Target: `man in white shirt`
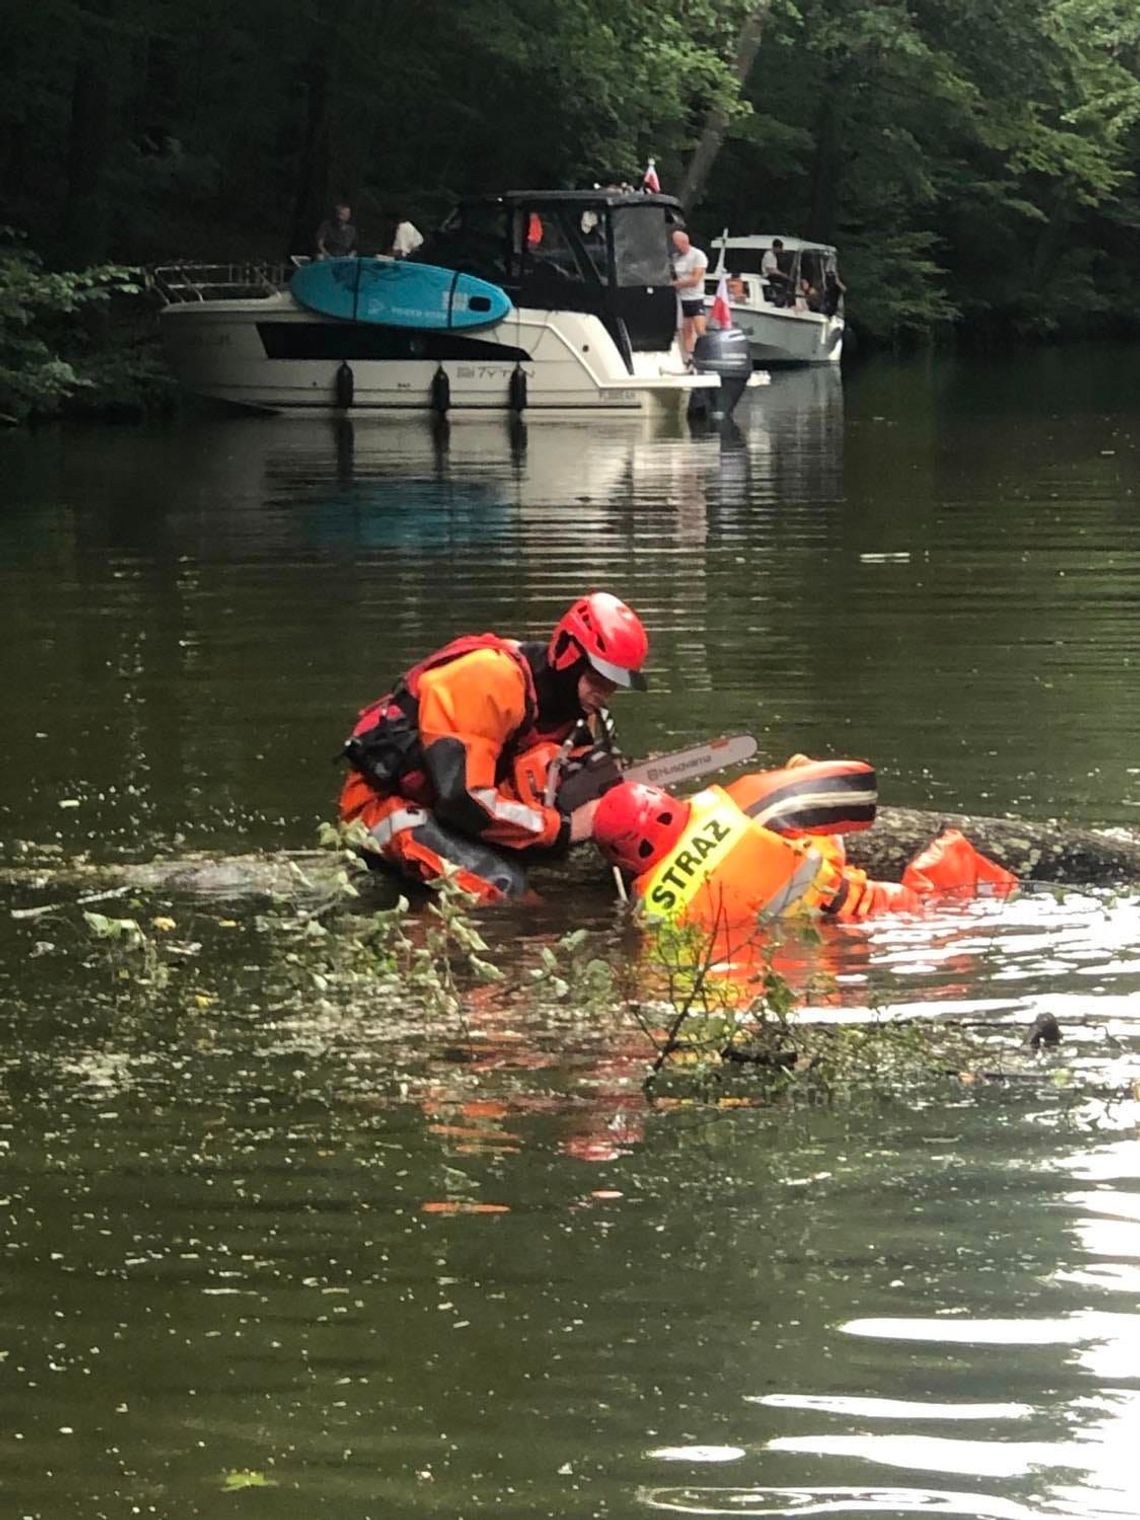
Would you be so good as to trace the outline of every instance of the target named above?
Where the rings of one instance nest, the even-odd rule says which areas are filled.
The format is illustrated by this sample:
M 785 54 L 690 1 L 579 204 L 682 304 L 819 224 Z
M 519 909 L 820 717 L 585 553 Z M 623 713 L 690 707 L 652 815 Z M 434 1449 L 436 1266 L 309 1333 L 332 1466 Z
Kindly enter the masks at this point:
M 762 281 L 770 286 L 774 303 L 779 306 L 786 304 L 789 291 L 788 277 L 780 267 L 779 256 L 784 246 L 781 239 L 774 238 L 770 247 L 763 255 L 761 263 L 761 273 Z
M 681 314 L 681 345 L 686 360 L 690 359 L 696 341 L 706 330 L 704 291 L 704 280 L 708 262 L 706 254 L 694 246 L 686 232 L 677 228 L 671 235 L 675 251 L 673 257 L 673 284 L 680 300 Z

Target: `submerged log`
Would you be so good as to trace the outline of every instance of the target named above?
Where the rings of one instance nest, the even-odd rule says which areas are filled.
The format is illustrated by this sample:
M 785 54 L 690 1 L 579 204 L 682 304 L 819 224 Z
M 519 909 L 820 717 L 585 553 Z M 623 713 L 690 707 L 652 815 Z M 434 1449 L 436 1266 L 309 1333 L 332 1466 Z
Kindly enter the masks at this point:
M 847 836 L 849 858 L 877 878 L 898 881 L 907 862 L 945 827 L 957 827 L 982 851 L 1026 881 L 1125 887 L 1140 884 L 1140 837 L 1127 832 L 1080 829 L 1058 822 L 939 813 L 917 809 L 883 808 L 871 830 Z M 198 853 L 141 862 L 96 863 L 47 857 L 0 868 L 0 888 L 52 891 L 72 888 L 86 901 L 133 894 L 186 895 L 227 902 L 250 898 L 281 899 L 305 905 L 338 896 L 345 863 L 335 852 L 310 850 L 220 856 Z M 534 886 L 547 897 L 573 883 L 596 883 L 606 874 L 594 849 L 576 849 L 566 863 L 534 871 Z M 352 874 L 353 884 L 364 891 L 367 904 L 386 905 L 395 900 L 400 888 L 392 878 L 380 872 Z
M 1140 883 L 1140 836 L 1123 830 L 1106 831 L 1078 828 L 1057 820 L 1036 821 L 969 814 L 937 813 L 928 810 L 882 807 L 871 830 L 846 836 L 849 858 L 872 876 L 884 880 L 899 880 L 908 861 L 945 828 L 958 828 L 977 849 L 1017 875 L 1021 881 L 1120 886 Z
M 95 903 L 138 895 L 199 897 L 224 903 L 250 899 L 283 900 L 302 905 L 318 903 L 341 894 L 340 880 L 346 863 L 331 851 L 309 850 L 222 855 L 193 853 L 141 862 L 97 862 L 51 858 L 0 868 L 0 886 L 54 892 L 68 888 L 78 893 L 79 903 Z M 386 878 L 376 878 L 381 897 L 396 898 L 395 886 Z M 372 875 L 353 872 L 354 885 L 358 874 L 371 899 Z M 36 908 L 15 910 L 30 915 Z

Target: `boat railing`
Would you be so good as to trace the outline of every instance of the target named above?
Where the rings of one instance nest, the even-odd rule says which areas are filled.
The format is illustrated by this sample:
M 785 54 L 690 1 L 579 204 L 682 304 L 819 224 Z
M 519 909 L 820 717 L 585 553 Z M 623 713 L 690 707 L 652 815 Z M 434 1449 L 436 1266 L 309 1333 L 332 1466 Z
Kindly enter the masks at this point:
M 277 263 L 258 261 L 214 264 L 190 262 L 155 266 L 148 271 L 151 285 L 167 304 L 197 303 L 216 300 L 262 298 L 274 295 L 286 288 L 296 263 Z

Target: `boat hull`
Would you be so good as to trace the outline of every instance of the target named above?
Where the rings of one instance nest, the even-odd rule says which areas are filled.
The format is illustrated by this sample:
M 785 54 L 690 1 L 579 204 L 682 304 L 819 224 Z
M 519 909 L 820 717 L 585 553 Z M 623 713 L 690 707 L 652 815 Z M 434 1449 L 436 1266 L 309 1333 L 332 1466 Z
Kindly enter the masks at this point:
M 732 304 L 733 321 L 748 337 L 753 362 L 767 367 L 775 365 L 838 364 L 841 358 L 844 326 L 843 317 L 829 317 L 820 313 L 772 308 L 757 310 L 741 304 Z
M 634 354 L 634 374 L 630 374 L 603 322 L 590 313 L 513 310 L 508 318 L 475 333 L 421 332 L 341 321 L 310 313 L 284 293 L 259 299 L 210 301 L 169 305 L 161 313 L 161 329 L 169 364 L 184 388 L 199 396 L 261 411 L 284 412 L 352 411 L 405 413 L 410 411 L 503 412 L 518 406 L 510 384 L 517 368 L 526 376 L 526 415 L 592 412 L 636 413 L 652 409 L 683 409 L 692 391 L 716 383 L 715 378 L 685 373 L 679 352 Z M 447 404 L 443 409 L 436 378 L 441 368 L 447 379 Z M 351 371 L 351 398 L 346 405 L 343 365 Z

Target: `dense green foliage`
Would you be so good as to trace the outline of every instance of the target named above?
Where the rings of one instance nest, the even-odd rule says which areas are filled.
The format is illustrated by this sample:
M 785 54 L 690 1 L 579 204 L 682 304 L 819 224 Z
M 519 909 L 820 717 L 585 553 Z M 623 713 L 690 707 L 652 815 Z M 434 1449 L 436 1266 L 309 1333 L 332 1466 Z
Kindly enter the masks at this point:
M 116 360 L 121 348 L 109 341 L 105 322 L 94 328 L 91 321 L 114 293 L 134 293 L 130 270 L 107 264 L 80 272 L 53 273 L 44 269 L 37 255 L 12 230 L 0 228 L 0 424 L 20 423 L 33 414 L 49 414 L 84 391 L 117 393 L 120 388 Z
M 1140 155 L 1140 14 L 1132 0 L 804 0 L 769 36 L 748 82 L 754 113 L 718 161 L 710 199 L 732 225 L 772 215 L 841 245 L 860 318 L 873 333 L 923 327 L 956 313 L 977 329 L 995 324 L 1029 332 L 1096 327 L 1116 318 L 1135 322 L 1140 306 L 1132 276 L 1139 244 L 1140 212 L 1133 175 Z
M 778 230 L 838 241 L 858 323 L 879 338 L 928 329 L 957 316 L 976 329 L 1052 332 L 1136 322 L 1140 301 L 1132 287 L 1140 214 L 1133 176 L 1140 150 L 1140 14 L 1133 0 L 505 0 L 252 0 L 239 8 L 202 0 L 5 0 L 0 63 L 0 218 L 21 226 L 55 266 L 305 251 L 332 195 L 350 196 L 366 247 L 382 247 L 398 210 L 430 225 L 458 192 L 528 184 L 568 185 L 614 171 L 636 174 L 653 151 L 666 189 L 678 189 L 704 124 L 719 112 L 727 133 L 694 221 L 698 232 Z M 742 86 L 735 75 L 738 39 L 759 17 L 759 47 Z

